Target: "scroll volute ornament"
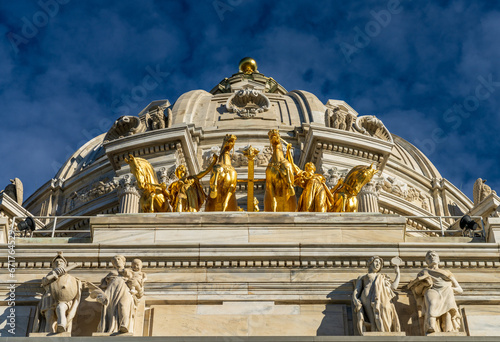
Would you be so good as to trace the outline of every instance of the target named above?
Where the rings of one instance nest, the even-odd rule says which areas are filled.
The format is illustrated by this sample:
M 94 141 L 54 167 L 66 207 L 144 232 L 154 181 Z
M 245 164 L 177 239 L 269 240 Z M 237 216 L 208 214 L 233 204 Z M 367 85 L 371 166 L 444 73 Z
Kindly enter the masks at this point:
M 111 128 L 106 135 L 104 139 L 105 143 L 113 140 L 136 134 L 141 133 L 146 131 L 146 126 L 139 117 L 131 116 L 122 116 L 116 120 Z

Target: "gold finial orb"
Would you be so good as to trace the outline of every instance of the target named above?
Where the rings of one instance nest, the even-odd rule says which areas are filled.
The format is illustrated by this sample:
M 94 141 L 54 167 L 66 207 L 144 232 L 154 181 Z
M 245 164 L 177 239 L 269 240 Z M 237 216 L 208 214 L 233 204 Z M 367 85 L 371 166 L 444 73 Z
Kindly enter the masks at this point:
M 256 72 L 257 72 L 257 63 L 253 58 L 249 57 L 244 57 L 239 63 L 239 68 L 240 72 L 242 72 L 246 74 L 250 74 Z

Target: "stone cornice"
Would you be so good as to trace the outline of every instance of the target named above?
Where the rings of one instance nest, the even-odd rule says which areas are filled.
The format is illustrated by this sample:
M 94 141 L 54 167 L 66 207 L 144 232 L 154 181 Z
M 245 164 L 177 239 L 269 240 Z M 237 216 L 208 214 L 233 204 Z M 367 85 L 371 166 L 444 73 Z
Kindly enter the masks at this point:
M 16 244 L 16 261 L 18 270 L 41 269 L 48 269 L 56 251 L 62 251 L 70 264 L 75 263 L 79 264 L 81 269 L 93 269 L 112 268 L 110 259 L 117 254 L 123 254 L 127 259 L 128 265 L 134 257 L 143 260 L 145 269 L 168 268 L 256 268 L 294 269 L 322 268 L 350 270 L 367 267 L 367 261 L 373 254 L 384 258 L 384 267 L 390 269 L 390 259 L 397 255 L 404 261 L 402 268 L 418 269 L 425 266 L 424 258 L 427 251 L 433 249 L 440 255 L 442 267 L 470 272 L 480 269 L 497 272 L 500 267 L 500 243 L 446 243 L 443 238 L 436 238 L 436 242 L 424 243 L 366 244 L 249 244 L 228 246 L 224 245 L 197 244 L 175 245 L 144 245 L 138 246 L 126 245 L 82 244 Z M 0 254 L 3 269 L 7 268 L 7 247 L 3 243 Z
M 369 163 L 376 162 L 380 163 L 379 170 L 383 169 L 389 157 L 394 144 L 380 139 L 358 133 L 329 128 L 312 123 L 308 129 L 308 133 L 305 139 L 305 150 L 301 155 L 299 163 L 299 167 L 303 167 L 307 161 L 315 161 L 319 152 L 318 149 L 329 150 L 340 153 L 344 153 L 364 159 Z

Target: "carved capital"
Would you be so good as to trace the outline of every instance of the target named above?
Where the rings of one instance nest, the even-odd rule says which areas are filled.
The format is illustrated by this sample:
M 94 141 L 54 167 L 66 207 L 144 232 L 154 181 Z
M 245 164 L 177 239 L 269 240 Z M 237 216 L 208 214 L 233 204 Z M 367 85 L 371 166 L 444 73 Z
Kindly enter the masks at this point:
M 255 160 L 255 159 L 257 155 L 260 151 L 257 149 L 249 145 L 249 146 L 242 151 L 242 153 L 246 156 L 248 160 Z
M 140 197 L 139 193 L 135 185 L 135 182 L 130 174 L 127 174 L 120 178 L 119 181 L 118 196 L 121 197 L 128 194 Z

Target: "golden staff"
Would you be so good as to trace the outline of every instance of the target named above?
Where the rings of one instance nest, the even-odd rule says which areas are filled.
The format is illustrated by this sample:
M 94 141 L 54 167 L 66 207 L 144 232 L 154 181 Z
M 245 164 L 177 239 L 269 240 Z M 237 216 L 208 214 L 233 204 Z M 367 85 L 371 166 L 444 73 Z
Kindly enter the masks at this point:
M 247 197 L 247 212 L 254 212 L 254 164 L 255 158 L 259 152 L 259 150 L 251 146 L 249 146 L 243 150 L 243 154 L 247 157 L 248 161 L 248 174 Z

